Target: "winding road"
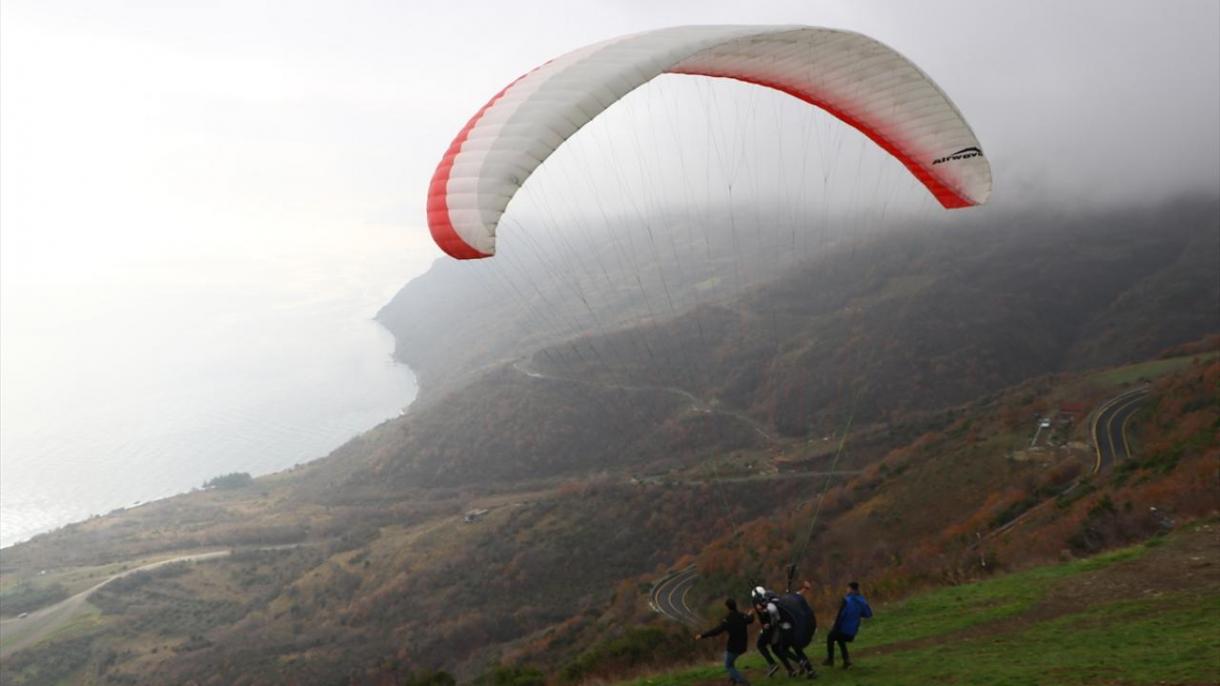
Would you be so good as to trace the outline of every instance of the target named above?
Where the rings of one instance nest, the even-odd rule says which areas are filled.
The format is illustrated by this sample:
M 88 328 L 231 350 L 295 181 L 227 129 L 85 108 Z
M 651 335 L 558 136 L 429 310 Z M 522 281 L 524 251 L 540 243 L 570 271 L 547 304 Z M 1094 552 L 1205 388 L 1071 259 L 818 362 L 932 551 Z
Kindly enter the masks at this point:
M 1118 461 L 1132 457 L 1126 434 L 1126 427 L 1131 417 L 1147 397 L 1148 387 L 1144 386 L 1127 391 L 1103 403 L 1096 413 L 1091 428 L 1096 455 L 1095 463 L 1090 473 L 1094 475 L 1110 470 Z M 969 548 L 974 549 L 986 541 L 1000 535 L 1016 526 L 1029 517 L 1056 502 L 1056 497 L 1049 497 L 1012 520 L 980 537 Z M 1078 479 L 1058 495 L 1066 495 L 1079 486 L 1082 480 Z
M 687 604 L 687 595 L 699 576 L 695 567 L 691 566 L 679 571 L 669 573 L 655 583 L 650 593 L 649 603 L 654 611 L 668 618 L 687 626 L 696 626 L 700 621 L 698 616 Z
M 1104 403 L 1098 411 L 1092 427 L 1092 434 L 1096 452 L 1096 461 L 1092 471 L 1095 474 L 1110 470 L 1118 462 L 1131 457 L 1130 445 L 1126 435 L 1126 429 L 1130 419 L 1147 397 L 1148 387 L 1140 387 L 1126 392 Z
M 221 550 L 188 554 L 154 562 L 128 569 L 110 576 L 96 584 L 56 604 L 33 611 L 24 617 L 0 620 L 0 658 L 6 657 L 17 651 L 33 645 L 48 637 L 86 609 L 86 602 L 90 595 L 114 580 L 139 572 L 148 571 L 174 563 L 222 558 L 231 555 L 234 549 Z M 302 544 L 289 544 L 277 546 L 267 546 L 256 550 L 273 550 L 295 548 Z

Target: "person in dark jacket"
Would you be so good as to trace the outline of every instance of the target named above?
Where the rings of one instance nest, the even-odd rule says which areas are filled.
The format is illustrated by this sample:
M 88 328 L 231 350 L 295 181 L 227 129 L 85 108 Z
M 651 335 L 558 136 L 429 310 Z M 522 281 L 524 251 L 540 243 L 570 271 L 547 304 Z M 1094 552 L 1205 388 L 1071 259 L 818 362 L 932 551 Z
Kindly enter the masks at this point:
M 736 601 L 732 598 L 728 598 L 724 603 L 729 612 L 717 626 L 707 631 L 696 634 L 695 640 L 712 637 L 727 632 L 727 636 L 724 659 L 725 669 L 731 681 L 736 684 L 750 685 L 735 667 L 735 661 L 748 650 L 748 633 L 747 626 L 753 622 L 753 615 L 739 612 Z
M 812 665 L 802 649 L 811 642 L 813 633 L 816 629 L 816 620 L 811 607 L 801 595 L 794 593 L 787 593 L 776 598 L 773 604 L 768 606 L 769 612 L 773 607 L 778 610 L 780 631 L 777 654 L 786 654 L 798 664 L 796 674 L 812 679 L 818 677 Z
M 872 610 L 864 596 L 859 591 L 859 584 L 853 580 L 849 585 L 849 590 L 842 601 L 835 621 L 827 637 L 827 657 L 823 664 L 829 666 L 833 666 L 834 658 L 834 643 L 838 644 L 842 657 L 844 670 L 852 665 L 847 648 L 846 643 L 853 641 L 858 632 L 861 620 L 872 617 Z
M 788 593 L 780 596 L 758 586 L 753 594 L 757 614 L 763 627 L 757 644 L 769 667 L 767 676 L 771 676 L 779 669 L 772 658 L 772 654 L 781 662 L 790 677 L 803 675 L 811 679 L 818 677 L 802 648 L 808 645 L 816 628 L 816 621 L 812 609 L 804 598 L 798 594 Z M 797 668 L 793 668 L 791 662 L 796 662 Z
M 785 650 L 779 650 L 780 634 L 779 622 L 772 619 L 768 609 L 770 602 L 770 593 L 764 588 L 760 586 L 753 590 L 752 595 L 754 610 L 754 615 L 758 617 L 761 627 L 756 642 L 756 646 L 768 666 L 767 677 L 773 676 L 778 669 L 780 665 L 775 662 L 777 658 L 789 675 L 795 674 Z

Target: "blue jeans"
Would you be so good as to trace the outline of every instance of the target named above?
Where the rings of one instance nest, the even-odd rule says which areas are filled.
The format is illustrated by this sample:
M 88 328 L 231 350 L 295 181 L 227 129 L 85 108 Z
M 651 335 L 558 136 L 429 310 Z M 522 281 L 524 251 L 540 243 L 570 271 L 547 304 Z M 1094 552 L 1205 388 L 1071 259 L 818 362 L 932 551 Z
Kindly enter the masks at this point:
M 735 667 L 735 662 L 741 654 L 731 652 L 726 650 L 724 656 L 724 663 L 725 669 L 729 677 L 736 683 L 746 683 L 746 680 Z

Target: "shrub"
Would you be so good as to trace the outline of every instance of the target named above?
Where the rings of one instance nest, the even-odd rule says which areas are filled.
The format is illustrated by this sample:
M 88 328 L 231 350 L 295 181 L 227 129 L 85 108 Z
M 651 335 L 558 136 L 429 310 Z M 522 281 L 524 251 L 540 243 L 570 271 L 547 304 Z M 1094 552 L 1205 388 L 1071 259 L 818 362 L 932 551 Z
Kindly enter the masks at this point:
M 0 596 L 0 615 L 7 616 L 14 616 L 56 603 L 68 597 L 69 593 L 65 587 L 60 584 L 56 583 L 45 586 L 36 586 L 27 582 L 19 585 L 11 591 Z
M 247 487 L 253 482 L 253 478 L 249 473 L 241 472 L 234 472 L 215 477 L 203 483 L 203 489 L 232 490 Z
M 561 669 L 560 674 L 561 680 L 567 683 L 574 683 L 595 675 L 616 673 L 630 667 L 689 658 L 695 654 L 695 644 L 684 634 L 679 635 L 657 627 L 649 626 L 629 630 L 621 636 L 600 644 L 580 655 Z

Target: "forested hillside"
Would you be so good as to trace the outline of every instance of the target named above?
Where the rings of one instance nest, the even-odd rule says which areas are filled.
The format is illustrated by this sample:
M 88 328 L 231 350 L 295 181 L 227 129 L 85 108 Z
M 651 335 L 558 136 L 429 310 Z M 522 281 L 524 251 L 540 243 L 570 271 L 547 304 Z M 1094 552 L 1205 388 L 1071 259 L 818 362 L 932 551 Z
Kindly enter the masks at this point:
M 734 366 L 740 374 L 760 374 L 774 356 L 777 371 L 819 372 L 818 358 L 843 366 L 834 349 L 842 343 L 919 345 L 878 369 L 880 352 L 856 362 L 849 372 L 875 384 L 890 373 L 924 373 L 946 362 L 945 339 L 967 336 L 960 346 L 978 366 L 973 375 L 1001 374 L 1006 382 L 1055 367 L 1069 369 L 1131 361 L 1197 336 L 1214 324 L 1220 291 L 1213 276 L 1220 267 L 1220 212 L 1213 198 L 1189 197 L 1158 206 L 1072 212 L 1044 210 L 964 215 L 945 220 L 891 218 L 872 225 L 821 218 L 759 217 L 744 227 L 727 225 L 728 212 L 708 213 L 706 226 L 661 223 L 654 228 L 616 219 L 599 231 L 520 237 L 521 245 L 506 244 L 504 259 L 469 262 L 439 260 L 428 273 L 406 285 L 377 316 L 398 339 L 397 354 L 419 373 L 428 399 L 469 382 L 480 371 L 554 346 L 544 362 L 566 356 L 596 371 L 684 381 L 694 374 L 739 401 L 767 379 L 725 380 L 721 366 Z M 988 337 L 1013 338 L 1011 351 Z M 698 310 L 675 323 L 668 320 L 693 308 Z M 1152 321 L 1159 325 L 1133 328 L 1127 324 Z M 574 345 L 590 336 L 605 340 Z
M 733 301 L 699 306 L 676 318 L 545 348 L 527 360 L 484 373 L 460 391 L 440 395 L 404 419 L 373 434 L 374 474 L 404 483 L 453 483 L 593 471 L 604 467 L 688 459 L 709 449 L 730 450 L 765 444 L 766 440 L 732 412 L 746 415 L 778 437 L 824 436 L 849 424 L 899 423 L 937 412 L 1040 375 L 1086 369 L 1147 358 L 1172 345 L 1196 339 L 1220 328 L 1220 209 L 1214 201 L 1194 201 L 1175 206 L 1096 215 L 1012 219 L 1003 227 L 964 226 L 908 233 L 840 247 Z M 708 405 L 702 408 L 668 389 L 682 389 Z M 529 377 L 534 367 L 554 379 Z M 478 322 L 481 311 L 475 306 L 467 316 Z

